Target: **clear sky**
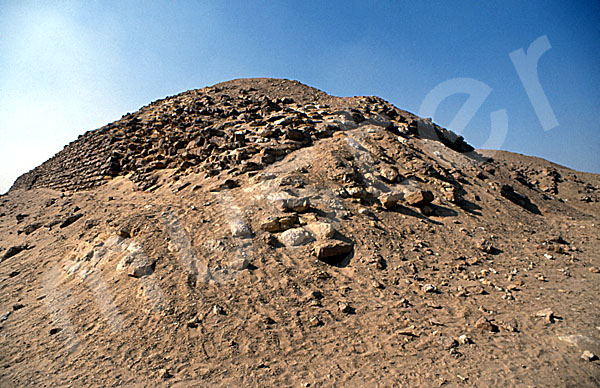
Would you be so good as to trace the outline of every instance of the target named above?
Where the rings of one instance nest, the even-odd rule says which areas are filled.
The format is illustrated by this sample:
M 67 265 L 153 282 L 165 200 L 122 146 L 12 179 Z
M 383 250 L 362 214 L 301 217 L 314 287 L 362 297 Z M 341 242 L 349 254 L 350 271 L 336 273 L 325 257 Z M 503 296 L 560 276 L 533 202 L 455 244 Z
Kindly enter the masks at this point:
M 96 129 L 159 98 L 235 78 L 264 76 L 295 79 L 335 95 L 378 95 L 401 108 L 433 117 L 442 127 L 454 124 L 474 147 L 490 146 L 549 159 L 576 169 L 600 173 L 600 1 L 588 1 L 332 1 L 50 1 L 0 0 L 0 193 L 8 189 L 16 177 L 43 162 L 87 130 Z M 470 105 L 472 114 L 463 112 Z

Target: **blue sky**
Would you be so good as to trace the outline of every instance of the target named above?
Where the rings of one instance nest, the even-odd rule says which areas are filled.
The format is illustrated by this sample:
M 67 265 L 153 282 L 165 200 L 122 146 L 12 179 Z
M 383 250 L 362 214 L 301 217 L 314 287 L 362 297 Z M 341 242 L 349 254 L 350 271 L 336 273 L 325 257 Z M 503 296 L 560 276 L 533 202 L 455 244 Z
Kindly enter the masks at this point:
M 161 97 L 235 78 L 263 76 L 295 79 L 335 95 L 378 95 L 404 109 L 418 113 L 432 92 L 448 96 L 425 112 L 444 127 L 451 124 L 470 95 L 460 88 L 472 84 L 486 98 L 475 104 L 472 117 L 461 117 L 466 126 L 459 131 L 476 147 L 488 145 L 520 153 L 538 156 L 581 170 L 600 173 L 600 1 L 559 2 L 481 1 L 444 2 L 440 1 L 103 1 L 0 1 L 0 193 L 8 189 L 16 177 L 43 162 L 84 131 L 98 128 Z M 541 104 L 539 94 L 530 99 L 510 54 L 522 48 L 527 56 L 530 44 L 537 40 L 549 44 L 535 65 L 536 81 L 547 102 L 542 112 L 556 121 L 545 128 L 534 107 Z M 496 120 L 498 127 L 506 126 L 506 134 L 492 129 L 492 116 L 503 110 L 505 120 Z

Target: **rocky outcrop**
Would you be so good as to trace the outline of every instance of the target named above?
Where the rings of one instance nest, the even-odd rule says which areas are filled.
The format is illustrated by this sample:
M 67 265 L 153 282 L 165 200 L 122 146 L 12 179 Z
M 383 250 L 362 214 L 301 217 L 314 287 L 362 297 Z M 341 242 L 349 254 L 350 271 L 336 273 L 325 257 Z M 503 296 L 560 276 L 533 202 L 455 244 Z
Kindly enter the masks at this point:
M 330 96 L 321 91 L 294 81 L 279 79 L 249 79 L 230 81 L 210 87 L 186 92 L 154 102 L 134 113 L 126 114 L 122 118 L 99 129 L 85 133 L 43 164 L 18 178 L 11 189 L 50 188 L 60 190 L 82 190 L 96 187 L 117 176 L 128 176 L 143 190 L 152 188 L 156 183 L 155 171 L 165 169 L 202 172 L 210 177 L 226 170 L 238 174 L 260 170 L 299 148 L 309 146 L 320 139 L 330 137 L 337 132 L 355 128 L 361 125 L 375 125 L 397 134 L 435 139 L 460 152 L 473 151 L 462 138 L 434 124 L 399 109 L 378 97 L 361 97 L 343 98 Z M 381 177 L 392 182 L 399 177 L 396 170 L 384 170 Z M 215 190 L 233 187 L 231 181 L 219 186 Z

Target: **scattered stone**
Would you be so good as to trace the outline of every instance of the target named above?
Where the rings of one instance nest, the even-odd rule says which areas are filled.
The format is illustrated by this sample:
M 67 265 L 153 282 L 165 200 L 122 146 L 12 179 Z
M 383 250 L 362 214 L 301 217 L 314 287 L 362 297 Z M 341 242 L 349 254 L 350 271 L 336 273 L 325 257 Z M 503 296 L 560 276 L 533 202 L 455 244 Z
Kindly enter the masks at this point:
M 430 284 L 426 284 L 421 287 L 421 288 L 424 293 L 437 293 L 438 291 L 437 287 L 434 285 Z
M 131 233 L 129 228 L 125 227 L 118 229 L 117 234 L 118 236 L 124 238 L 129 238 L 131 237 Z
M 323 325 L 323 323 L 318 317 L 314 316 L 309 319 L 309 323 L 311 327 L 318 327 Z
M 265 231 L 269 232 L 274 233 L 281 231 L 281 226 L 278 218 L 277 217 L 269 216 L 269 217 L 262 221 L 261 225 L 260 223 L 260 228 Z
M 313 238 L 311 234 L 302 228 L 293 228 L 285 231 L 279 236 L 279 241 L 287 247 L 291 247 L 300 246 L 305 244 L 313 240 Z
M 336 231 L 334 227 L 330 224 L 325 222 L 315 222 L 307 225 L 306 227 L 316 238 L 320 240 L 324 240 L 329 239 L 333 237 Z
M 432 202 L 434 198 L 433 193 L 430 191 L 420 190 L 415 192 L 409 193 L 404 196 L 404 201 L 409 205 L 417 207 L 421 207 L 428 204 Z
M 321 291 L 313 290 L 314 291 L 310 291 L 307 296 L 308 299 L 320 300 L 324 298 L 324 296 L 322 292 Z
M 600 273 L 600 267 L 594 266 L 589 268 L 589 272 L 594 273 Z
M 25 307 L 24 305 L 20 303 L 17 303 L 12 306 L 13 311 L 16 311 L 21 309 Z
M 594 354 L 588 350 L 586 350 L 582 353 L 581 358 L 584 360 L 590 362 L 595 360 L 599 358 Z
M 541 214 L 541 213 L 538 207 L 530 201 L 528 197 L 520 193 L 516 192 L 512 186 L 504 184 L 501 188 L 500 192 L 501 196 L 505 198 L 519 206 L 535 214 Z
M 193 317 L 195 318 L 189 319 L 186 323 L 187 327 L 192 328 L 196 328 L 198 325 L 199 321 L 197 316 Z
M 540 274 L 539 273 L 536 277 L 537 280 L 545 282 L 546 280 L 547 282 L 547 278 L 544 275 Z
M 241 257 L 234 260 L 230 263 L 228 267 L 231 269 L 238 271 L 246 270 L 250 267 L 250 263 L 248 259 L 244 257 Z
M 149 275 L 153 273 L 153 266 L 151 262 L 145 259 L 136 259 L 131 264 L 127 273 L 130 277 L 138 278 Z
M 14 246 L 13 246 L 8 249 L 4 254 L 2 257 L 2 261 L 12 257 L 16 255 L 25 250 L 31 249 L 32 247 L 27 244 L 22 244 Z
M 317 216 L 313 213 L 304 213 L 300 218 L 299 223 L 302 225 L 310 224 L 318 221 L 318 220 Z
M 173 377 L 173 376 L 168 369 L 160 369 L 158 372 L 159 378 L 164 379 L 168 379 Z
M 354 310 L 348 303 L 343 301 L 339 301 L 338 303 L 338 307 L 339 311 L 346 314 L 350 314 L 354 312 Z
M 297 198 L 293 197 L 291 198 L 285 198 L 276 200 L 275 203 L 278 209 L 285 212 L 293 212 L 302 213 L 308 211 L 310 208 L 310 201 L 307 197 Z
M 453 185 L 449 183 L 444 183 L 444 184 L 441 188 L 443 197 L 449 202 L 454 203 L 458 203 L 462 200 L 460 190 L 456 187 Z
M 88 220 L 86 220 L 84 224 L 84 229 L 88 230 L 91 229 L 99 224 L 98 220 L 92 219 Z
M 38 229 L 44 224 L 38 222 L 37 223 L 33 223 L 28 225 L 23 228 L 23 232 L 27 235 L 29 235 Z
M 29 214 L 25 214 L 19 213 L 21 214 L 17 214 L 15 217 L 18 223 L 22 222 L 25 218 L 29 216 Z
M 213 314 L 218 315 L 225 315 L 225 311 L 223 307 L 220 306 L 215 304 L 212 309 Z
M 49 331 L 49 333 L 50 335 L 54 335 L 62 331 L 62 328 L 51 328 Z
M 459 374 L 456 375 L 459 380 L 464 383 L 465 382 L 469 380 L 469 377 L 465 377 Z
M 554 323 L 556 317 L 551 309 L 547 308 L 536 312 L 535 316 L 538 317 L 543 318 L 549 323 Z
M 403 297 L 399 300 L 398 304 L 400 307 L 407 308 L 413 305 L 410 302 L 410 301 Z
M 60 218 L 54 218 L 54 219 L 48 222 L 45 226 L 50 229 L 54 226 L 60 224 L 62 222 Z
M 498 332 L 498 326 L 496 325 L 485 317 L 480 317 L 475 323 L 475 327 L 480 330 L 486 332 L 491 332 L 493 333 Z
M 372 283 L 372 287 L 378 289 L 385 289 L 385 285 L 377 281 L 373 281 Z
M 462 335 L 458 337 L 458 342 L 463 345 L 465 345 L 473 343 L 471 339 L 466 335 Z
M 232 189 L 238 186 L 239 185 L 237 181 L 232 179 L 225 179 L 225 180 L 216 184 L 210 188 L 211 193 L 212 192 L 217 192 L 228 189 Z
M 248 224 L 241 220 L 235 220 L 231 222 L 230 223 L 230 229 L 233 237 L 245 238 L 249 238 L 252 237 L 252 231 L 249 226 Z
M 510 332 L 519 332 L 518 323 L 515 319 L 513 319 L 509 321 L 505 321 L 501 322 L 501 327 L 507 331 Z
M 84 215 L 81 213 L 77 213 L 68 217 L 64 220 L 62 222 L 60 225 L 60 228 L 64 228 L 69 226 L 81 218 Z
M 267 233 L 262 236 L 262 239 L 265 244 L 270 247 L 273 248 L 277 247 L 279 244 L 279 242 L 275 236 Z
M 490 241 L 486 239 L 482 239 L 478 241 L 477 246 L 478 249 L 486 253 L 490 253 L 490 254 L 495 252 L 495 249 L 491 241 Z
M 0 322 L 2 322 L 6 320 L 10 316 L 11 312 L 12 311 L 7 311 L 7 312 L 1 315 L 0 318 Z
M 251 172 L 259 170 L 263 168 L 262 164 L 254 162 L 255 161 L 243 161 L 240 167 L 240 171 L 243 172 Z
M 284 216 L 270 216 L 263 220 L 260 226 L 262 230 L 273 233 L 281 232 L 287 230 L 291 228 L 298 223 L 298 217 L 295 215 L 288 215 Z
M 387 263 L 385 259 L 382 256 L 378 255 L 372 260 L 371 259 L 371 263 L 373 263 L 378 270 L 384 270 L 386 267 L 387 269 Z
M 272 318 L 268 316 L 264 316 L 262 320 L 263 320 L 263 324 L 264 323 L 267 325 L 272 325 L 276 323 L 276 321 L 272 319 Z
M 365 192 L 365 189 L 361 187 L 353 186 L 354 187 L 350 187 L 346 188 L 346 192 L 353 198 L 364 199 L 368 197 L 368 194 L 366 190 Z
M 558 235 L 548 240 L 549 242 L 564 245 L 568 245 L 569 243 L 560 235 Z
M 458 347 L 459 343 L 458 341 L 451 337 L 447 336 L 441 336 L 440 341 L 441 345 L 444 350 L 450 350 L 455 348 Z
M 400 176 L 398 172 L 395 168 L 385 166 L 381 168 L 380 167 L 379 173 L 382 179 L 388 183 L 392 183 L 397 182 Z
M 414 325 L 411 325 L 406 327 L 398 329 L 395 332 L 400 335 L 408 336 L 413 337 L 417 337 L 417 333 L 416 335 L 415 330 L 416 329 Z
M 346 242 L 338 240 L 328 240 L 330 241 L 322 242 L 317 244 L 314 249 L 314 253 L 319 260 L 326 261 L 330 259 L 335 258 L 349 254 L 353 248 L 353 244 Z
M 186 182 L 184 183 L 179 185 L 174 188 L 175 193 L 176 192 L 180 192 L 191 185 L 191 182 Z
M 358 210 L 358 214 L 362 215 L 360 216 L 372 217 L 374 216 L 373 212 L 366 208 L 362 207 L 359 209 Z
M 394 208 L 397 204 L 403 198 L 403 194 L 401 193 L 384 193 L 379 197 L 379 201 L 383 207 L 387 208 L 388 209 Z
M 148 258 L 143 255 L 137 254 L 129 254 L 122 258 L 117 267 L 117 271 L 126 271 L 127 275 L 136 278 L 140 278 L 152 274 L 154 269 L 154 265 Z

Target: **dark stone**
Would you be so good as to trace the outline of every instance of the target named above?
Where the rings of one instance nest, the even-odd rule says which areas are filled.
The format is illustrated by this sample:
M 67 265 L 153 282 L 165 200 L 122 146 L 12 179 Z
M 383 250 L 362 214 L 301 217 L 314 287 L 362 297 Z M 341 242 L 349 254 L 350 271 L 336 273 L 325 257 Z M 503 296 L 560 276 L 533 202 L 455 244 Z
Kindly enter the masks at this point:
M 502 187 L 500 191 L 501 196 L 505 198 L 519 206 L 535 214 L 542 215 L 538 207 L 530 201 L 530 199 L 525 195 L 515 191 L 513 187 L 505 184 Z
M 14 217 L 16 217 L 17 222 L 21 222 L 24 219 L 30 215 L 26 214 L 18 214 Z
M 117 231 L 117 235 L 123 238 L 129 238 L 131 237 L 131 233 L 128 227 L 122 227 Z
M 27 244 L 20 244 L 22 245 L 13 246 L 8 249 L 4 254 L 1 260 L 5 260 L 14 256 L 25 250 L 33 248 Z
M 36 230 L 40 228 L 42 225 L 42 223 L 34 223 L 29 225 L 28 225 L 23 228 L 23 232 L 27 235 L 31 234 L 32 233 Z
M 259 170 L 263 168 L 263 165 L 260 164 L 252 161 L 247 161 L 242 165 L 240 170 L 243 172 L 255 171 Z
M 434 214 L 435 213 L 435 209 L 432 207 L 428 205 L 424 205 L 426 206 L 421 207 L 421 213 L 426 216 L 430 216 Z
M 83 217 L 83 214 L 81 213 L 76 213 L 78 214 L 74 214 L 68 217 L 60 224 L 60 228 L 64 228 L 72 224 L 82 217 Z
M 337 259 L 347 255 L 352 252 L 353 248 L 353 244 L 346 242 L 338 240 L 330 240 L 325 242 L 315 245 L 314 252 L 315 256 L 320 260 L 329 263 Z
M 56 225 L 61 223 L 62 221 L 58 218 L 56 218 L 50 221 L 46 224 L 46 227 L 51 228 Z
M 225 179 L 224 181 L 216 184 L 209 190 L 212 192 L 218 192 L 227 189 L 232 189 L 238 186 L 238 182 L 236 180 L 230 179 Z
M 90 220 L 86 220 L 84 226 L 85 229 L 88 230 L 98 225 L 98 220 L 93 220 L 94 219 Z

